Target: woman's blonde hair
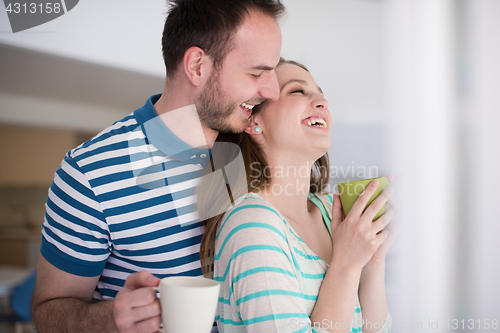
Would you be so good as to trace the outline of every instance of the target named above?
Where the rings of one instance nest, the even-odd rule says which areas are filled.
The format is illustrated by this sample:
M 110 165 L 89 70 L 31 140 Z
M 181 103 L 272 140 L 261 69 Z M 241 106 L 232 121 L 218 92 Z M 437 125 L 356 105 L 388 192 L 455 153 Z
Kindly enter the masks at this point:
M 224 157 L 218 160 L 218 165 L 214 165 L 212 160 L 212 165 L 206 171 L 206 175 L 223 167 L 237 158 L 239 151 L 234 149 L 228 153 L 228 144 L 220 144 L 227 143 L 239 146 L 243 159 L 244 167 L 237 170 L 246 170 L 231 174 L 232 186 L 220 186 L 220 182 L 216 184 L 213 178 L 204 177 L 197 194 L 198 198 L 198 212 L 203 211 L 204 216 L 214 216 L 201 221 L 205 228 L 200 247 L 200 258 L 203 274 L 207 277 L 212 277 L 216 234 L 218 223 L 224 214 L 225 208 L 221 211 L 220 207 L 228 208 L 239 196 L 251 192 L 258 192 L 270 184 L 271 177 L 267 172 L 268 164 L 260 147 L 249 134 L 244 132 L 240 134 L 220 133 L 211 151 L 213 156 Z M 326 152 L 322 157 L 315 161 L 312 167 L 309 192 L 314 193 L 322 192 L 328 184 L 329 178 L 329 160 Z M 305 66 L 296 62 L 280 58 L 278 65 L 289 64 L 295 65 L 309 72 Z M 257 114 L 266 102 L 253 108 L 253 114 Z

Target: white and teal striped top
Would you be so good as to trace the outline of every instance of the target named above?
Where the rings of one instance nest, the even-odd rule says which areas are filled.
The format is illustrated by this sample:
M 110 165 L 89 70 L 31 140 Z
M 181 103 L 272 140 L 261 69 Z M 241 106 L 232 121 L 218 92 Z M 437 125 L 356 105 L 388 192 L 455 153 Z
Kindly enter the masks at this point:
M 216 318 L 220 333 L 253 332 L 327 332 L 324 325 L 312 325 L 309 317 L 315 305 L 321 284 L 329 265 L 312 251 L 271 204 L 256 194 L 250 193 L 239 199 L 231 210 L 224 215 L 218 227 L 215 246 L 214 278 L 222 283 Z M 310 194 L 309 198 L 321 210 L 325 223 L 330 231 L 331 211 L 333 198 L 330 194 L 316 195 Z M 351 324 L 351 333 L 362 332 L 362 317 L 358 300 Z M 389 333 L 391 326 L 390 315 L 377 333 Z
M 199 260 L 199 246 L 204 229 L 197 216 L 195 189 L 204 165 L 209 162 L 209 152 L 191 147 L 175 136 L 160 119 L 153 105 L 161 95 L 150 96 L 144 106 L 104 130 L 96 136 L 68 153 L 56 174 L 47 199 L 41 250 L 43 257 L 59 269 L 80 276 L 100 276 L 94 295 L 95 299 L 113 298 L 123 285 L 129 274 L 142 270 L 147 270 L 160 278 L 175 275 L 202 276 L 201 266 Z

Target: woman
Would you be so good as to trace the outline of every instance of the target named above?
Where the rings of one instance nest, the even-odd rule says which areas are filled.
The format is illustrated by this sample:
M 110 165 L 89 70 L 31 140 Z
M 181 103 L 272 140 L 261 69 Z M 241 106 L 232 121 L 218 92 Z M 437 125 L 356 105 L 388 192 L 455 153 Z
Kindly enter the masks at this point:
M 385 190 L 367 209 L 362 210 L 379 184 L 372 183 L 359 198 L 348 215 L 343 219 L 339 196 L 322 192 L 328 184 L 328 159 L 326 153 L 330 145 L 328 134 L 331 124 L 328 103 L 311 75 L 305 67 L 295 62 L 281 60 L 276 70 L 280 87 L 280 98 L 276 101 L 267 101 L 254 110 L 249 127 L 240 135 L 226 135 L 223 140 L 235 142 L 240 146 L 243 156 L 249 193 L 238 198 L 226 213 L 204 221 L 206 228 L 201 247 L 202 267 L 208 277 L 213 266 L 213 278 L 221 282 L 221 293 L 216 317 L 220 332 L 364 332 L 389 332 L 392 323 L 388 312 L 384 285 L 385 256 L 392 241 L 386 226 L 394 215 L 392 208 L 376 221 L 371 222 L 376 213 L 394 193 L 392 186 Z M 198 198 L 204 198 L 202 190 Z

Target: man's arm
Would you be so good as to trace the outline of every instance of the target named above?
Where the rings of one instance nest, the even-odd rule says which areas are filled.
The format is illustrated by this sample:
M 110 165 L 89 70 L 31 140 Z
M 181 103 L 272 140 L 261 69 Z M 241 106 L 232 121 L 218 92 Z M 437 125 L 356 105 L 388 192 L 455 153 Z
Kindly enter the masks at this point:
M 159 282 L 158 278 L 145 271 L 132 274 L 126 279 L 124 287 L 120 290 L 114 300 L 100 301 L 93 301 L 92 296 L 100 276 L 88 277 L 77 276 L 63 271 L 50 264 L 41 254 L 38 262 L 36 288 L 34 293 L 32 306 L 33 318 L 38 333 L 51 332 L 153 332 L 158 330 L 161 321 L 160 316 L 160 305 L 154 290 L 148 287 L 157 286 Z

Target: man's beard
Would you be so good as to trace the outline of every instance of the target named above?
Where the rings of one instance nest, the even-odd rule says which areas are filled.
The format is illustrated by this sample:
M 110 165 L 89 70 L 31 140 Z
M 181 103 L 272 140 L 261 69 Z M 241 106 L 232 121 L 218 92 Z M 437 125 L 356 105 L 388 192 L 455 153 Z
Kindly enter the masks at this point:
M 249 125 L 242 123 L 241 128 L 232 126 L 230 122 L 231 115 L 237 111 L 238 104 L 235 102 L 230 102 L 226 93 L 221 90 L 220 77 L 219 73 L 216 69 L 215 72 L 208 80 L 205 88 L 200 95 L 197 101 L 196 105 L 200 121 L 204 126 L 223 133 L 240 133 Z

